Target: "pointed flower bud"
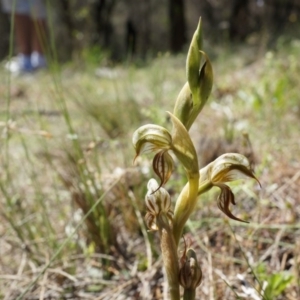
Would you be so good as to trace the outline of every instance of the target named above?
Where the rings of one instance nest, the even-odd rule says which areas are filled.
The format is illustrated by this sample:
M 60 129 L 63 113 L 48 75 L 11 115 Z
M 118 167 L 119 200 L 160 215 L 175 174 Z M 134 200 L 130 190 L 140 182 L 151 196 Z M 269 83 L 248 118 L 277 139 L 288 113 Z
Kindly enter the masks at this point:
M 196 30 L 193 36 L 189 49 L 186 63 L 187 83 L 184 85 L 177 98 L 174 109 L 174 115 L 179 118 L 188 131 L 207 101 L 212 89 L 213 79 L 213 71 L 211 63 L 206 53 L 202 51 L 202 34 L 201 19 L 200 19 Z M 202 58 L 204 58 L 204 62 L 202 65 Z
M 200 17 L 196 30 L 193 35 L 190 45 L 187 57 L 186 65 L 187 77 L 190 88 L 191 89 L 193 93 L 198 89 L 199 85 L 199 72 L 202 55 L 201 50 L 202 50 L 203 38 L 201 22 L 201 18 Z
M 193 290 L 200 285 L 202 278 L 202 272 L 199 264 L 197 260 L 196 254 L 194 250 L 190 248 L 191 249 L 188 249 L 186 253 L 184 253 L 182 258 L 181 259 L 181 264 L 179 272 L 179 281 L 180 285 L 186 289 L 191 289 Z
M 232 214 L 229 208 L 230 204 L 235 205 L 234 195 L 229 187 L 224 183 L 234 181 L 240 179 L 249 178 L 249 177 L 254 179 L 260 184 L 256 177 L 254 175 L 251 169 L 250 164 L 246 157 L 240 154 L 234 153 L 226 153 L 215 160 L 205 167 L 200 170 L 200 186 L 205 184 L 206 182 L 210 182 L 212 186 L 220 187 L 221 192 L 218 198 L 218 206 L 220 210 L 224 213 L 230 218 L 239 221 L 245 222 Z
M 158 228 L 156 224 L 156 219 L 158 215 L 163 212 L 171 222 L 173 217 L 173 213 L 171 209 L 171 201 L 170 196 L 166 189 L 160 188 L 158 184 L 155 179 L 150 179 L 147 186 L 148 191 L 145 197 L 145 200 L 147 211 L 145 218 L 147 226 L 150 230 L 157 230 Z

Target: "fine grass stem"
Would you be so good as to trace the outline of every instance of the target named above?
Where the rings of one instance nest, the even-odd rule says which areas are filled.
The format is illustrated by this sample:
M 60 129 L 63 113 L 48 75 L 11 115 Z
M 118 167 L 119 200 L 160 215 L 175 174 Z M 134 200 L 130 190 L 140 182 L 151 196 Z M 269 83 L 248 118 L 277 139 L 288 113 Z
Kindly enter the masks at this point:
M 73 231 L 63 242 L 49 260 L 49 261 L 35 278 L 18 297 L 16 300 L 21 300 L 30 290 L 37 282 L 40 278 L 51 265 L 59 255 L 66 246 L 71 240 L 74 235 L 78 230 L 84 223 L 89 216 L 103 200 L 108 192 L 117 184 L 118 180 L 116 180 L 91 207 L 88 212 L 84 215 Z

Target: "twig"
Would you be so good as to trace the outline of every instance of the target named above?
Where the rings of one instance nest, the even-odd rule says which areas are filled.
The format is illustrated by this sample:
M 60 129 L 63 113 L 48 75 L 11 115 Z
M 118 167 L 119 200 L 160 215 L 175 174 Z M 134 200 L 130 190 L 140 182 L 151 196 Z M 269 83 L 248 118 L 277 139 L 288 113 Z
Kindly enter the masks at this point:
M 100 297 L 93 299 L 96 300 L 101 300 L 105 299 L 105 297 L 109 296 L 110 300 L 111 298 L 113 293 L 117 291 L 119 291 L 118 294 L 120 294 L 123 290 L 126 287 L 135 282 L 136 278 L 132 278 L 134 279 L 129 280 L 125 283 L 121 285 L 119 285 L 114 289 L 110 289 L 110 291 L 105 293 L 105 294 L 100 296 Z
M 58 269 L 55 269 L 49 268 L 48 271 L 49 272 L 58 274 L 63 276 L 67 278 L 71 281 L 76 282 L 78 281 L 75 277 L 62 270 Z
M 275 241 L 265 252 L 260 258 L 259 260 L 262 262 L 269 256 L 272 256 L 273 261 L 276 257 L 277 251 L 273 251 L 273 249 L 277 248 L 281 237 L 285 230 L 284 231 L 284 228 L 280 230 L 276 237 Z
M 213 282 L 214 284 L 213 275 L 213 271 L 212 260 L 212 256 L 210 251 L 208 251 L 208 267 L 209 265 L 208 270 L 210 284 L 209 291 L 209 298 L 210 300 L 214 300 L 214 287 Z
M 26 252 L 23 252 L 22 257 L 18 271 L 16 276 L 17 278 L 21 278 L 27 261 Z M 16 286 L 17 285 L 17 281 L 16 280 L 12 282 L 9 289 L 10 290 L 6 296 L 5 296 L 4 300 L 8 300 L 11 295 L 11 293 Z
M 290 180 L 281 186 L 277 189 L 273 191 L 272 192 L 271 194 L 277 193 L 281 193 L 288 188 L 297 181 L 300 177 L 300 171 L 298 171 Z
M 39 300 L 43 300 L 44 299 L 46 284 L 47 284 L 48 272 L 46 271 L 43 276 L 43 279 L 41 283 L 41 290 Z

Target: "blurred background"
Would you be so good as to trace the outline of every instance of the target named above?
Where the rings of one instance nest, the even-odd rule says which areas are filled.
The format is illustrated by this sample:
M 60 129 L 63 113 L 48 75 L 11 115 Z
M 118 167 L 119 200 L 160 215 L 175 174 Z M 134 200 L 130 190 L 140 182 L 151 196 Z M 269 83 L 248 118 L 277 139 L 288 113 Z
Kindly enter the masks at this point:
M 204 37 L 203 50 L 207 53 L 213 65 L 214 79 L 212 94 L 190 131 L 198 155 L 199 169 L 226 152 L 239 152 L 248 158 L 262 187 L 252 180 L 230 184 L 237 204 L 232 207 L 233 214 L 249 223 L 230 221 L 217 208 L 218 188 L 201 196 L 187 225 L 185 235 L 197 252 L 203 272 L 203 282 L 197 291 L 197 299 L 222 300 L 300 300 L 300 196 L 299 128 L 300 112 L 299 89 L 300 67 L 300 0 L 46 0 L 48 29 L 44 38 L 48 66 L 20 74 L 7 72 L 8 52 L 12 56 L 18 55 L 17 36 L 10 26 L 10 17 L 0 11 L 0 151 L 0 299 L 89 299 L 116 300 L 167 299 L 158 234 L 147 231 L 144 220 L 146 210 L 144 201 L 148 179 L 155 177 L 149 155 L 141 156 L 133 163 L 135 152 L 132 143 L 133 132 L 143 124 L 157 124 L 170 129 L 172 125 L 165 112 L 172 111 L 177 96 L 186 81 L 185 56 L 201 15 Z M 177 162 L 170 180 L 165 186 L 171 194 L 172 206 L 187 180 L 183 169 Z M 183 241 L 178 254 L 182 254 L 185 247 Z
M 63 0 L 49 1 L 52 18 L 54 34 L 56 41 L 61 41 L 56 45 L 60 60 L 67 61 L 79 56 L 84 49 L 92 49 L 99 52 L 104 51 L 114 60 L 122 60 L 129 57 L 143 58 L 155 55 L 159 52 L 169 51 L 175 53 L 186 49 L 199 17 L 202 16 L 204 29 L 206 33 L 205 38 L 212 44 L 245 43 L 252 46 L 257 45 L 263 48 L 274 47 L 279 36 L 288 34 L 289 38 L 299 36 L 300 10 L 300 2 L 296 0 L 228 0 L 224 1 L 216 0 L 141 0 L 137 1 L 131 0 L 79 0 L 75 1 Z M 0 13 L 0 60 L 8 54 L 9 36 L 9 16 Z

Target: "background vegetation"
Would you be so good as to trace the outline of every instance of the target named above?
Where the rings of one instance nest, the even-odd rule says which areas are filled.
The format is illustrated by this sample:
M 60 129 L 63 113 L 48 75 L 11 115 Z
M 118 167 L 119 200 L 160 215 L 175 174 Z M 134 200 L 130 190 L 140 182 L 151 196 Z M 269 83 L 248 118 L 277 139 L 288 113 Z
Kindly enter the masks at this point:
M 74 1 L 66 0 L 48 0 L 49 13 L 52 19 L 52 29 L 57 42 L 56 50 L 60 59 L 64 61 L 81 58 L 82 52 L 89 51 L 104 51 L 109 54 L 111 58 L 119 60 L 132 57 L 139 58 L 155 57 L 158 51 L 180 52 L 187 49 L 188 43 L 200 16 L 202 17 L 206 38 L 211 44 L 242 43 L 246 42 L 252 45 L 260 45 L 263 50 L 271 46 L 276 46 L 277 37 L 287 32 L 292 36 L 299 36 L 299 23 L 300 5 L 298 0 L 229 0 L 225 1 L 215 0 L 206 0 L 202 1 L 194 0 L 142 0 L 138 1 L 130 0 L 78 0 Z M 9 38 L 9 18 L 1 12 L 0 17 L 0 58 L 6 57 L 8 52 Z
M 155 234 L 146 231 L 143 219 L 146 183 L 153 175 L 147 158 L 140 159 L 133 167 L 134 152 L 131 142 L 132 132 L 142 124 L 155 123 L 170 127 L 165 111 L 170 110 L 185 79 L 185 53 L 170 47 L 168 2 L 143 1 L 138 6 L 132 1 L 108 1 L 62 1 L 52 6 L 53 16 L 51 30 L 55 33 L 50 39 L 55 46 L 50 53 L 50 70 L 29 76 L 13 77 L 2 68 L 0 72 L 1 125 L 0 216 L 0 298 L 7 299 L 167 299 L 162 285 L 163 271 Z M 198 299 L 288 299 L 295 300 L 300 298 L 300 201 L 299 126 L 300 110 L 298 84 L 300 73 L 299 51 L 300 42 L 296 27 L 299 17 L 299 6 L 296 1 L 248 1 L 241 9 L 247 9 L 249 20 L 238 16 L 234 9 L 237 0 L 226 6 L 217 1 L 185 1 L 186 42 L 187 42 L 200 14 L 204 19 L 205 50 L 212 58 L 215 80 L 212 97 L 191 130 L 202 165 L 224 152 L 239 152 L 248 156 L 262 185 L 260 190 L 253 182 L 232 186 L 236 197 L 235 215 L 250 222 L 245 224 L 227 220 L 216 208 L 216 196 L 213 192 L 199 200 L 197 209 L 189 223 L 192 245 L 200 256 L 204 279 L 198 291 Z M 112 28 L 105 41 L 105 32 L 97 32 L 93 14 L 101 3 L 106 10 L 107 21 L 101 28 Z M 135 51 L 127 49 L 125 24 L 129 17 L 137 29 Z M 181 179 L 182 170 L 178 169 L 171 179 L 171 194 L 176 195 L 184 183 Z M 59 59 L 52 57 L 57 51 Z M 182 42 L 182 50 L 187 46 Z

